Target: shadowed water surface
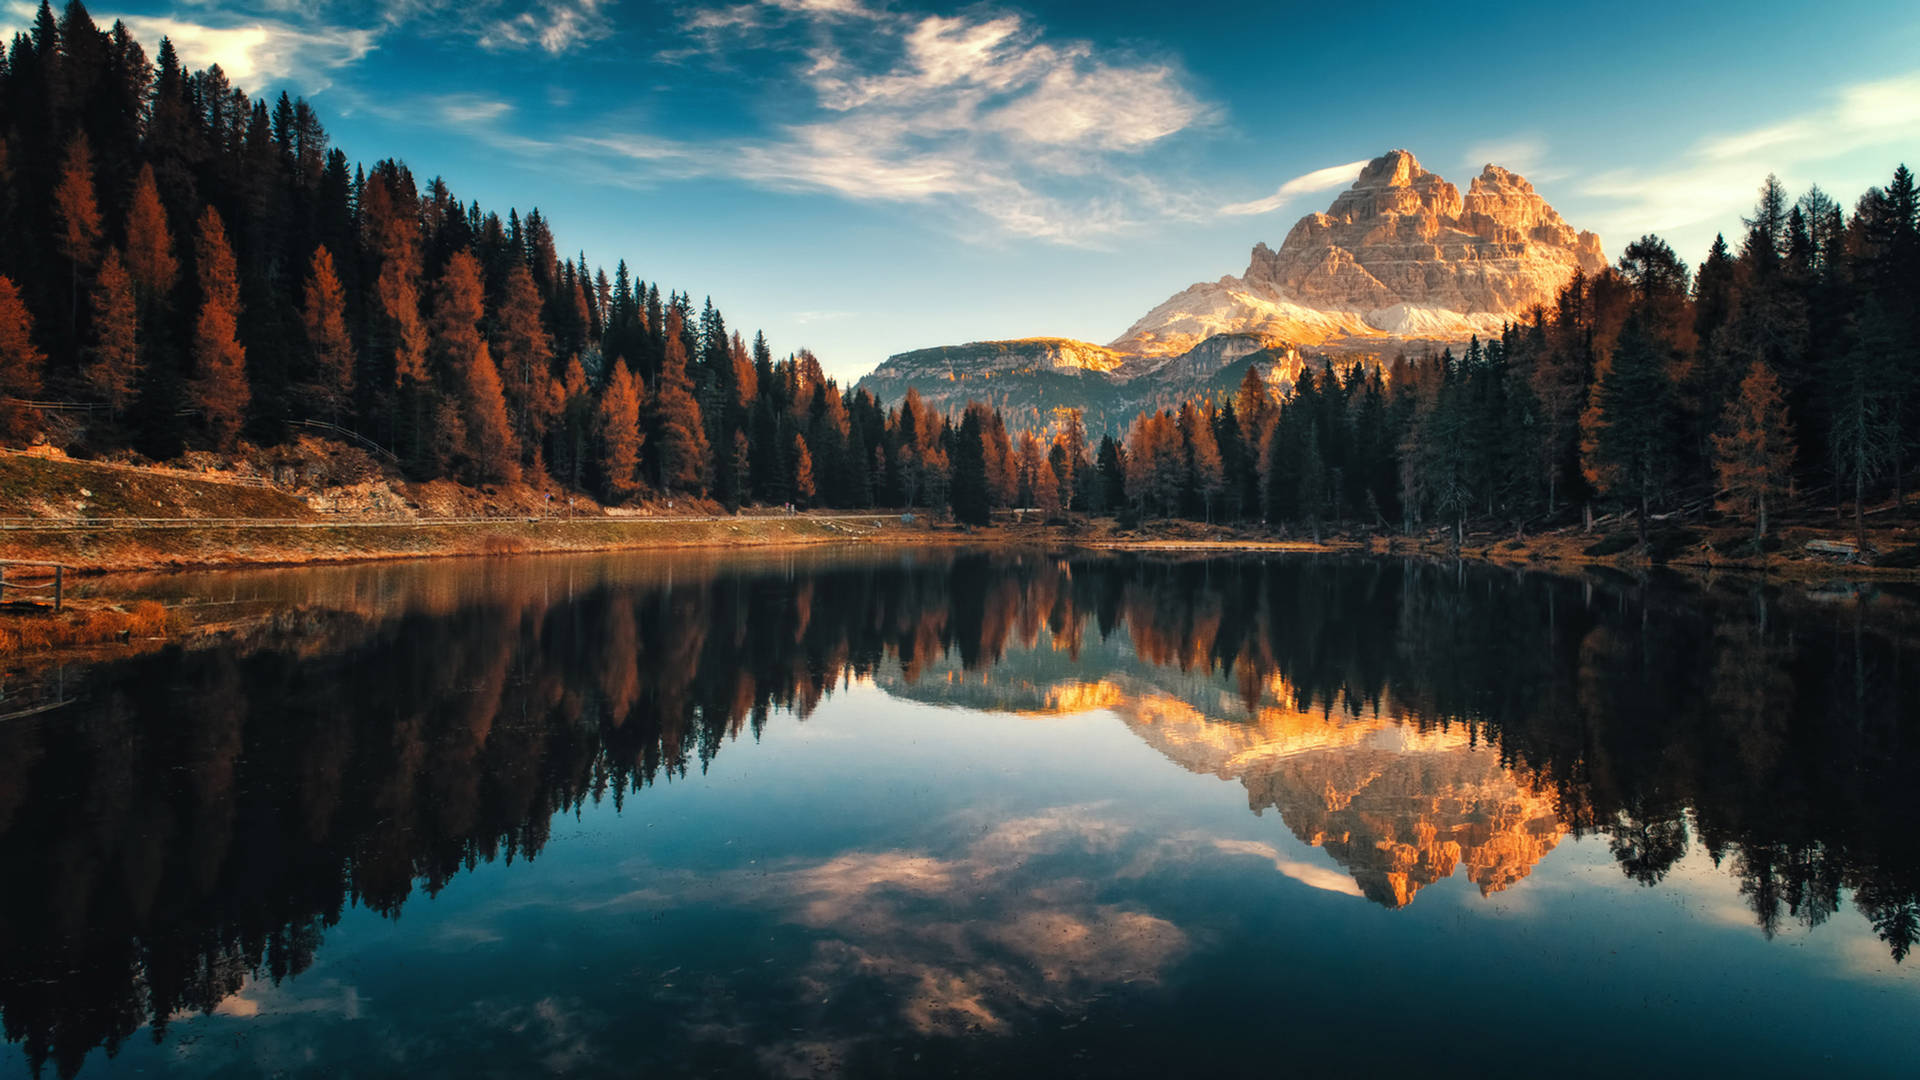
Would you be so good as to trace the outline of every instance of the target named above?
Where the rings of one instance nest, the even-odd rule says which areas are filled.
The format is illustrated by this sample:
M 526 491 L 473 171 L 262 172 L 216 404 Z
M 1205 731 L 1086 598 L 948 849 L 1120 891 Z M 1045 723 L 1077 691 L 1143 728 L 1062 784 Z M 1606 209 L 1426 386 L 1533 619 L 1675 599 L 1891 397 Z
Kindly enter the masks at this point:
M 0 724 L 0 1074 L 975 1075 L 987 1070 L 1075 1075 L 1312 1072 L 1914 1075 L 1920 982 L 1907 955 L 1920 929 L 1916 612 L 1898 590 L 1555 577 L 1472 566 L 1318 557 L 1168 559 L 1041 552 L 881 551 L 498 560 L 158 578 L 140 586 L 234 623 L 226 641 L 8 676 L 0 713 L 68 703 Z

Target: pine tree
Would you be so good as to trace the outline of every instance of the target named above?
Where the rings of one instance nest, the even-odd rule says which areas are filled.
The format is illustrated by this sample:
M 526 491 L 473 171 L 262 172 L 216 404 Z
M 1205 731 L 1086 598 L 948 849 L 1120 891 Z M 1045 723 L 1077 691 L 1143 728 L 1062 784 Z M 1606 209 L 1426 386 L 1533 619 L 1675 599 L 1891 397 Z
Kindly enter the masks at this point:
M 1715 472 L 1724 495 L 1718 505 L 1724 511 L 1754 514 L 1756 522 L 1756 542 L 1765 540 L 1770 509 L 1783 503 L 1790 490 L 1794 450 L 1793 434 L 1788 421 L 1784 396 L 1777 378 L 1763 363 L 1755 362 L 1749 369 L 1736 399 L 1728 405 L 1720 432 L 1713 437 Z
M 1624 497 L 1636 505 L 1640 544 L 1646 544 L 1649 514 L 1671 468 L 1674 436 L 1670 381 L 1659 348 L 1643 316 L 1637 310 L 1629 316 L 1613 352 L 1602 362 L 1587 413 L 1583 418 L 1583 448 L 1588 479 L 1606 493 Z
M 144 162 L 137 178 L 126 222 L 127 249 L 125 255 L 125 266 L 134 286 L 143 312 L 151 312 L 164 305 L 177 280 L 179 268 L 165 209 L 161 202 L 152 165 Z
M 515 433 L 528 449 L 538 442 L 537 432 L 551 421 L 552 405 L 541 392 L 553 364 L 552 344 L 541 318 L 541 302 L 533 277 L 525 264 L 516 264 L 509 270 L 499 302 L 492 342 L 493 353 L 498 360 Z
M 252 397 L 246 374 L 246 351 L 238 339 L 238 321 L 241 309 L 235 261 L 220 214 L 209 205 L 199 219 L 195 242 L 195 260 L 202 302 L 195 325 L 193 351 L 194 373 L 192 388 L 194 401 L 215 447 L 224 451 L 234 448 Z
M 964 524 L 983 525 L 991 520 L 986 441 L 990 424 L 989 411 L 984 405 L 976 402 L 968 405 L 964 411 L 951 459 L 952 469 L 951 501 L 955 520 Z
M 0 437 L 10 442 L 24 441 L 36 428 L 39 421 L 39 411 L 23 403 L 38 397 L 45 358 L 33 342 L 32 320 L 16 286 L 10 278 L 0 275 Z
M 311 259 L 304 291 L 305 302 L 302 314 L 311 361 L 311 376 L 307 384 L 307 397 L 312 409 L 338 423 L 350 405 L 354 383 L 355 355 L 346 325 L 345 294 L 337 275 L 331 252 L 323 245 L 316 248 Z
M 131 279 L 117 251 L 110 248 L 102 259 L 92 294 L 92 342 L 81 373 L 91 392 L 107 404 L 111 416 L 118 418 L 132 401 L 140 370 L 137 303 Z
M 1876 479 L 1891 456 L 1897 433 L 1892 422 L 1885 371 L 1890 357 L 1895 354 L 1898 330 L 1893 320 L 1875 298 L 1868 298 L 1855 319 L 1853 347 L 1837 352 L 1823 373 L 1822 389 L 1829 426 L 1829 450 L 1837 476 L 1852 481 L 1856 537 L 1859 554 L 1867 556 L 1864 504 L 1868 485 Z

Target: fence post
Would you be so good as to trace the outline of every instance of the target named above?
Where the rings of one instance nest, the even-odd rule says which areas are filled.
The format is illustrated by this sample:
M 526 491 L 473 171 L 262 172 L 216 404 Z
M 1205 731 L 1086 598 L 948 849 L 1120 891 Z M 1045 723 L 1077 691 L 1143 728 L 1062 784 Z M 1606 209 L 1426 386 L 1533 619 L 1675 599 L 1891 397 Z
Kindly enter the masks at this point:
M 56 563 L 55 568 L 54 597 L 54 612 L 58 613 L 62 610 L 63 596 L 63 580 L 64 566 Z

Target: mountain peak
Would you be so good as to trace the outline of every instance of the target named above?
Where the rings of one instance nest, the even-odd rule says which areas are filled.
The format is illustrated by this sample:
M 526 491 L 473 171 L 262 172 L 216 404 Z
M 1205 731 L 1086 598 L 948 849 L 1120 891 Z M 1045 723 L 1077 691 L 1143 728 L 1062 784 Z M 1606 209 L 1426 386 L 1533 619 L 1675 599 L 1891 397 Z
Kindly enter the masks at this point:
M 1134 325 L 1113 347 L 1154 353 L 1178 351 L 1215 332 L 1254 331 L 1306 346 L 1376 345 L 1383 339 L 1448 340 L 1497 331 L 1501 323 L 1550 302 L 1575 272 L 1595 273 L 1607 264 L 1597 235 L 1573 230 L 1521 175 L 1489 162 L 1462 196 L 1457 186 L 1421 166 L 1412 152 L 1398 148 L 1371 160 L 1351 186 L 1339 193 L 1325 212 L 1306 215 L 1293 226 L 1278 250 L 1256 243 L 1243 278 L 1190 288 Z

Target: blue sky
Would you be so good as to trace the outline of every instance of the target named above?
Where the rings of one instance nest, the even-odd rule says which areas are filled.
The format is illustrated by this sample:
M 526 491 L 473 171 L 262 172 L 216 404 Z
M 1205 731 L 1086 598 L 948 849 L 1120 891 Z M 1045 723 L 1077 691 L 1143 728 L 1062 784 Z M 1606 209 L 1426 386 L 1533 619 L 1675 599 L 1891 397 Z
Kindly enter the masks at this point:
M 857 377 L 893 351 L 962 341 L 1045 334 L 1109 341 L 1152 306 L 1193 282 L 1241 272 L 1255 240 L 1277 245 L 1297 216 L 1323 208 L 1366 158 L 1402 146 L 1462 188 L 1490 160 L 1522 172 L 1574 225 L 1599 231 L 1611 255 L 1643 231 L 1658 231 L 1696 264 L 1716 230 L 1732 231 L 1769 170 L 1798 192 L 1815 181 L 1846 204 L 1903 160 L 1920 165 L 1920 6 L 1903 2 L 1486 5 L 1103 2 L 937 5 L 881 0 L 754 0 L 706 5 L 600 0 L 254 0 L 99 0 L 97 21 L 124 17 L 151 50 L 165 32 L 194 67 L 217 61 L 249 92 L 307 94 L 346 153 L 364 162 L 391 155 L 490 208 L 540 206 L 565 250 L 713 299 L 736 329 L 764 328 L 779 353 L 810 345 L 834 375 Z M 0 28 L 24 27 L 33 12 L 26 0 L 0 0 Z

